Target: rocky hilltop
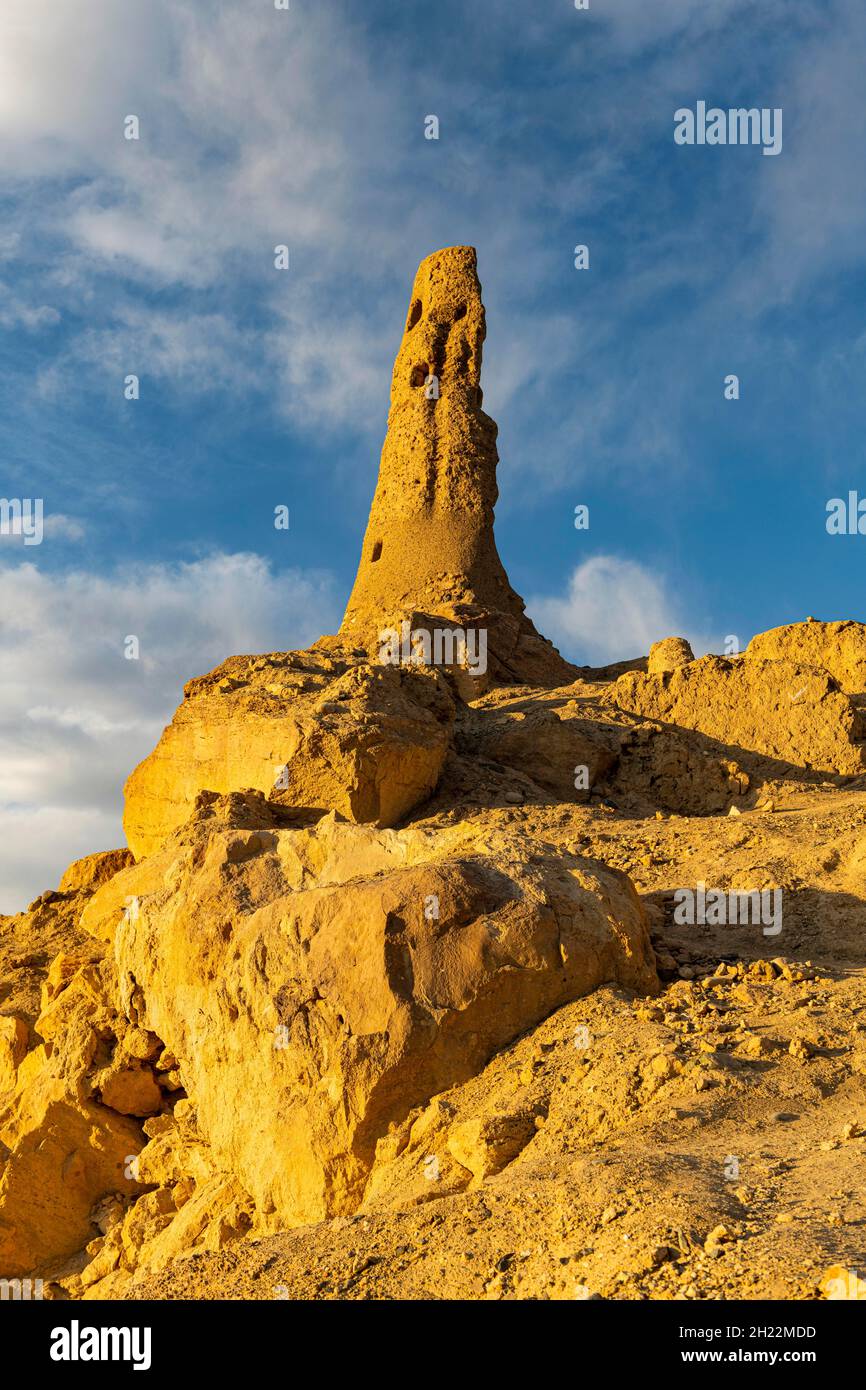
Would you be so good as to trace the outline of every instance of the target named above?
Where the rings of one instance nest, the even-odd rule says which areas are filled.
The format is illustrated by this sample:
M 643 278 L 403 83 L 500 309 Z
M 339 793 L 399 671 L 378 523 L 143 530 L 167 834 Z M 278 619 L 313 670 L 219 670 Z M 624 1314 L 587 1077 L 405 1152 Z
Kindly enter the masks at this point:
M 496 424 L 483 412 L 480 377 L 485 321 L 474 250 L 458 246 L 428 256 L 419 269 L 394 370 L 387 438 L 354 588 L 340 630 L 306 651 L 235 657 L 186 685 L 182 707 L 125 787 L 127 848 L 79 860 L 22 915 L 0 918 L 0 1278 L 41 1278 L 48 1298 L 862 1297 L 862 1167 L 866 1142 L 866 900 L 866 629 L 860 623 L 798 623 L 755 637 L 742 657 L 695 657 L 682 637 L 605 671 L 572 666 L 533 628 L 495 550 Z

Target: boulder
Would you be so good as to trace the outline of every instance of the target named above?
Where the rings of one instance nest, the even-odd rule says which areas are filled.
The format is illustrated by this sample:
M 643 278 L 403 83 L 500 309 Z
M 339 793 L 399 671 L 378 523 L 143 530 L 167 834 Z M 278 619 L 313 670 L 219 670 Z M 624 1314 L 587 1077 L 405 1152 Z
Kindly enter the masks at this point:
M 624 673 L 604 695 L 603 702 L 649 719 L 697 731 L 732 750 L 746 749 L 800 768 L 855 776 L 866 770 L 866 723 L 857 705 L 826 670 L 790 661 L 706 656 L 672 671 L 654 675 L 636 672 Z
M 821 622 L 811 620 L 785 625 L 754 636 L 743 655 L 748 659 L 789 661 L 824 668 L 836 681 L 842 691 L 858 694 L 866 693 L 866 624 L 854 621 Z
M 650 647 L 647 670 L 650 675 L 672 671 L 693 661 L 694 655 L 691 647 L 687 640 L 681 637 L 668 637 L 655 643 Z
M 153 753 L 136 768 L 126 783 L 124 829 L 136 860 L 156 852 L 169 834 L 190 817 L 197 794 L 204 789 L 224 793 L 251 788 L 315 817 L 333 809 L 350 820 L 390 827 L 433 792 L 449 745 L 454 703 L 446 682 L 439 673 L 339 661 L 317 653 L 283 657 L 233 659 L 215 671 L 186 685 L 184 700 Z
M 57 890 L 62 893 L 77 892 L 92 893 L 122 869 L 134 862 L 134 857 L 128 849 L 124 848 L 89 855 L 75 861 L 65 870 Z
M 39 1077 L 31 1076 L 21 1088 L 13 1106 L 0 1116 L 0 1232 L 0 1268 L 6 1278 L 25 1275 L 49 1261 L 72 1255 L 96 1234 L 90 1215 L 95 1204 L 109 1193 L 121 1193 L 127 1199 L 141 1191 L 130 1175 L 129 1163 L 141 1147 L 140 1129 L 134 1122 L 77 1096 L 46 1070 Z
M 522 773 L 559 800 L 574 802 L 587 800 L 594 785 L 605 777 L 615 765 L 625 736 L 623 731 L 599 722 L 560 714 L 551 708 L 478 709 L 462 721 L 457 747 Z M 586 776 L 576 774 L 585 767 Z
M 355 1210 L 362 1199 L 379 1139 L 416 1104 L 476 1073 L 492 1054 L 560 1005 L 613 978 L 636 990 L 653 991 L 657 983 L 642 907 L 625 876 L 571 856 L 532 853 L 515 831 L 482 836 L 463 826 L 436 837 L 420 829 L 395 832 L 343 824 L 330 815 L 312 829 L 239 830 L 226 812 L 186 828 L 171 886 L 142 897 L 139 912 L 123 918 L 114 943 L 124 1009 L 130 1022 L 157 1035 L 173 1055 L 217 1169 L 232 1174 L 262 1213 L 296 1225 Z
M 478 1116 L 453 1126 L 448 1137 L 448 1150 L 460 1165 L 470 1171 L 478 1182 L 501 1171 L 523 1150 L 536 1133 L 535 1118 L 529 1111 L 509 1114 L 497 1114 Z

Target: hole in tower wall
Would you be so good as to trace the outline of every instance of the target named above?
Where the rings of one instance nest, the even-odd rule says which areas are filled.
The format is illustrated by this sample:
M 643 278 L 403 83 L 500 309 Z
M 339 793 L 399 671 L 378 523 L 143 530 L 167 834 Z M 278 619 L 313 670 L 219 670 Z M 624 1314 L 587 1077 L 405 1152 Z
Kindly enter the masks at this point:
M 467 310 L 467 306 L 463 304 L 457 308 L 454 316 L 454 320 L 457 321 L 465 317 Z
M 414 389 L 425 385 L 428 375 L 428 368 L 424 365 L 416 365 L 412 370 L 410 378 L 410 384 Z
M 382 540 L 377 540 L 373 546 L 371 557 L 371 563 L 378 561 L 382 552 Z
M 422 303 L 419 299 L 411 304 L 407 325 L 407 332 L 414 328 L 420 319 L 423 309 Z

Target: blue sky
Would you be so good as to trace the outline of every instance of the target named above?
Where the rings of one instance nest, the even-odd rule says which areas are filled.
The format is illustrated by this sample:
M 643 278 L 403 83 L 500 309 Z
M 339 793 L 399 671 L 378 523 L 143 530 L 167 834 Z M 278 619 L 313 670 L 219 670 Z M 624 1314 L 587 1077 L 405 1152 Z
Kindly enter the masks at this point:
M 683 631 L 703 650 L 803 616 L 863 618 L 864 538 L 826 535 L 826 500 L 863 488 L 866 252 L 866 9 L 854 0 L 594 0 L 478 0 L 409 7 L 401 0 L 293 0 L 287 13 L 262 0 L 5 0 L 0 19 L 0 496 L 43 498 L 48 522 L 41 547 L 0 537 L 0 720 L 5 753 L 0 794 L 0 910 L 11 910 L 53 883 L 74 855 L 120 843 L 121 782 L 170 718 L 185 681 L 232 653 L 300 646 L 337 625 L 354 573 L 386 420 L 390 373 L 418 260 L 441 245 L 475 244 L 488 314 L 484 406 L 500 423 L 499 547 L 511 577 L 541 627 L 577 662 L 634 656 L 658 637 Z M 676 147 L 673 112 L 700 99 L 721 107 L 782 107 L 784 147 L 774 159 L 754 147 Z M 123 400 L 126 373 L 141 376 L 141 400 Z M 125 635 L 140 636 L 141 661 L 123 660 Z M 273 507 L 290 506 L 291 530 L 273 530 Z M 574 270 L 575 244 L 590 245 L 590 271 Z M 273 247 L 290 246 L 290 271 L 273 269 Z M 590 504 L 590 530 L 574 531 L 573 509 Z M 139 115 L 141 140 L 122 139 L 127 114 Z M 726 374 L 740 376 L 741 399 L 724 400 Z M 424 140 L 424 116 L 439 116 L 440 140 Z

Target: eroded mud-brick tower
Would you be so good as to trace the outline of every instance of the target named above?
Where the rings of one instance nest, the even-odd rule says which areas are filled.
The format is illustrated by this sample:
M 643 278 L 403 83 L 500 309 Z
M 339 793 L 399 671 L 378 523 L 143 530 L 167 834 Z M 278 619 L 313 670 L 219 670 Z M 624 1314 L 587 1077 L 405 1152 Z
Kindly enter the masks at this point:
M 437 251 L 421 262 L 415 279 L 404 334 L 395 362 L 387 433 L 358 572 L 341 627 L 341 637 L 372 651 L 383 629 L 398 628 L 402 620 L 420 624 L 425 616 L 487 631 L 489 672 L 494 680 L 525 683 L 565 682 L 575 673 L 526 617 L 523 601 L 510 585 L 495 544 L 493 524 L 496 499 L 497 425 L 483 410 L 480 380 L 485 319 L 474 248 L 458 246 Z

